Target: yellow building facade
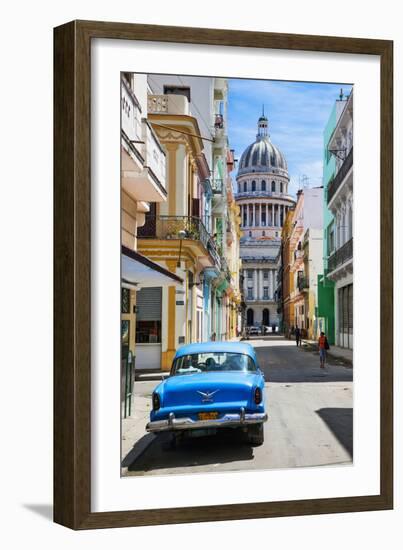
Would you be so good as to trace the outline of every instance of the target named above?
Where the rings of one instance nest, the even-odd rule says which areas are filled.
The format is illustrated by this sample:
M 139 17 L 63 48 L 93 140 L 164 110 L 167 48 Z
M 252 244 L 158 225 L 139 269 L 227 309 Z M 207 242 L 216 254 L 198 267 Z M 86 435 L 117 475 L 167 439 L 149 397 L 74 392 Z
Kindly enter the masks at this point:
M 141 253 L 164 267 L 184 280 L 181 286 L 171 286 L 162 289 L 161 366 L 162 370 L 169 370 L 177 347 L 183 344 L 202 340 L 203 307 L 202 272 L 206 268 L 219 266 L 219 258 L 214 241 L 201 220 L 198 210 L 201 182 L 208 176 L 208 168 L 203 153 L 203 144 L 197 119 L 186 112 L 186 98 L 177 96 L 173 98 L 175 102 L 175 109 L 169 109 L 169 102 L 164 113 L 158 112 L 158 101 L 170 102 L 170 96 L 150 96 L 148 117 L 166 153 L 166 172 L 167 202 L 150 205 L 152 209 L 146 216 L 145 225 L 138 232 L 138 246 Z M 178 102 L 183 99 L 183 111 L 178 113 Z

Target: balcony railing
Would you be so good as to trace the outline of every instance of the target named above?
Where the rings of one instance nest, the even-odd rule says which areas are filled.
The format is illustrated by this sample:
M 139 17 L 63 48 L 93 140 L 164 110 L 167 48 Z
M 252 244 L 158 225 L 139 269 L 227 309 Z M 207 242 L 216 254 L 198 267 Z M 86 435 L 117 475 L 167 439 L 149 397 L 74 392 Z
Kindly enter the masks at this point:
M 217 266 L 221 269 L 221 261 L 215 244 L 211 236 L 206 229 L 200 218 L 188 216 L 146 216 L 145 224 L 137 230 L 138 238 L 176 239 L 184 239 L 197 241 L 201 242 L 212 258 Z
M 343 245 L 333 254 L 328 258 L 328 273 L 333 271 L 340 266 L 349 260 L 353 258 L 353 238 L 352 238 Z
M 121 84 L 121 92 L 122 110 L 121 123 L 122 135 L 126 137 L 126 141 L 131 151 L 140 161 L 142 163 L 144 162 L 143 153 L 141 150 L 141 145 L 143 142 L 143 131 L 141 107 L 133 91 L 125 78 L 122 78 Z
M 212 190 L 214 194 L 222 194 L 223 188 L 223 179 L 218 178 L 214 178 L 212 179 L 211 180 L 211 184 Z
M 226 260 L 224 256 L 221 256 L 221 270 L 223 274 L 224 274 L 226 279 L 230 282 L 232 277 L 231 275 L 231 271 L 230 270 Z
M 304 290 L 308 290 L 309 288 L 309 280 L 307 277 L 303 276 L 304 277 L 299 277 L 297 281 L 297 286 L 300 292 L 301 292 Z
M 235 193 L 235 199 L 256 198 L 263 198 L 270 197 L 288 200 L 289 201 L 295 202 L 295 199 L 291 195 L 284 193 L 261 190 L 257 190 L 253 191 L 249 190 L 245 191 L 242 190 Z
M 173 94 L 149 94 L 147 97 L 148 113 L 169 115 L 189 115 L 189 102 L 186 96 Z
M 329 204 L 344 180 L 344 179 L 348 172 L 351 168 L 353 164 L 353 147 L 352 147 L 347 157 L 344 161 L 334 178 L 329 184 L 327 190 L 327 203 Z
M 224 118 L 222 114 L 216 114 L 215 117 L 215 121 L 214 125 L 215 129 L 220 129 L 224 128 Z
M 145 164 L 150 170 L 154 180 L 166 191 L 166 155 L 156 135 L 151 126 L 146 119 L 142 119 L 143 133 L 143 138 L 144 144 L 142 148 L 143 156 L 145 159 Z

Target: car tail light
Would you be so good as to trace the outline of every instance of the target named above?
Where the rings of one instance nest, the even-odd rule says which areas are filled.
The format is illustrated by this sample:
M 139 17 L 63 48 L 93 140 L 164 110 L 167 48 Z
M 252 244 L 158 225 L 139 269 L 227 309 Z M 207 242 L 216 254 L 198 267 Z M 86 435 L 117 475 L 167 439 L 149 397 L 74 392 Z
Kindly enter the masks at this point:
M 159 409 L 161 405 L 159 393 L 154 392 L 152 396 L 152 402 L 153 410 L 155 411 Z
M 255 390 L 254 394 L 254 398 L 255 404 L 260 404 L 262 401 L 262 392 L 261 388 L 257 387 Z

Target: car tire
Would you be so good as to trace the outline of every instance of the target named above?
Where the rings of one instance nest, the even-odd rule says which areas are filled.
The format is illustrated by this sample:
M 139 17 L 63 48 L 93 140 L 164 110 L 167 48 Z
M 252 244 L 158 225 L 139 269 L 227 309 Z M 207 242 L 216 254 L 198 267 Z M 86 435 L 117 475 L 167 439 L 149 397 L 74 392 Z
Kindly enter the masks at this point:
M 262 423 L 248 427 L 248 439 L 249 443 L 253 446 L 259 446 L 263 445 L 264 441 L 264 427 L 263 423 Z

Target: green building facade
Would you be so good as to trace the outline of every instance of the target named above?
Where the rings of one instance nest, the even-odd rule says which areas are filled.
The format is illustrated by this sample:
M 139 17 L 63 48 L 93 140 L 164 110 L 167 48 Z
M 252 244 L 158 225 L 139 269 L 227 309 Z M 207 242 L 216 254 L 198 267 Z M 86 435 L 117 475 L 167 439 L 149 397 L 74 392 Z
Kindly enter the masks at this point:
M 334 251 L 335 246 L 334 231 L 334 218 L 327 206 L 327 192 L 328 186 L 334 177 L 336 169 L 336 164 L 335 157 L 328 150 L 328 143 L 345 105 L 346 99 L 341 98 L 336 100 L 324 130 L 323 167 L 323 185 L 324 189 L 323 216 L 323 274 L 318 275 L 318 315 L 320 327 L 326 334 L 330 344 L 335 344 L 335 311 L 334 288 L 334 282 L 327 278 L 328 258 Z

